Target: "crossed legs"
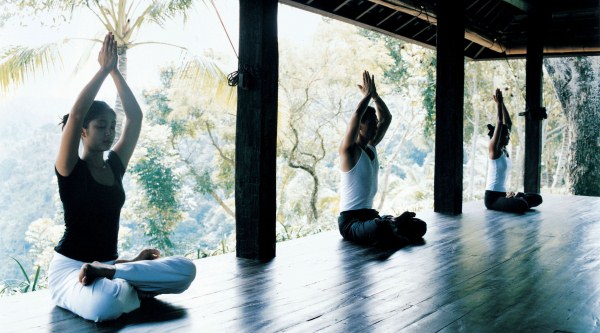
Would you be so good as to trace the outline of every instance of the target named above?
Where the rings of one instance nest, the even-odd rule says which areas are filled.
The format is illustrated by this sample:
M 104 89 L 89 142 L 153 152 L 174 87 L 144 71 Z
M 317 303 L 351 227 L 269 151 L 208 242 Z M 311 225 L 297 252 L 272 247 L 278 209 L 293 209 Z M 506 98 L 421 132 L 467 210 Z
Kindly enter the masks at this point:
M 167 293 L 180 293 L 187 289 L 195 277 L 196 271 L 195 265 L 188 259 L 181 257 L 169 257 L 156 259 L 114 264 L 110 262 L 98 263 L 84 263 L 56 253 L 50 265 L 49 276 L 49 287 L 53 299 L 56 305 L 71 311 L 84 318 L 98 322 L 117 318 L 140 307 L 140 296 L 151 296 Z
M 426 232 L 427 227 L 425 222 L 415 217 L 415 213 L 410 212 L 406 212 L 399 216 L 395 217 L 389 215 L 381 216 L 375 210 L 369 209 L 349 211 L 342 212 L 338 219 L 339 230 L 342 236 L 346 239 L 360 244 L 381 247 L 392 247 L 403 246 L 420 240 Z

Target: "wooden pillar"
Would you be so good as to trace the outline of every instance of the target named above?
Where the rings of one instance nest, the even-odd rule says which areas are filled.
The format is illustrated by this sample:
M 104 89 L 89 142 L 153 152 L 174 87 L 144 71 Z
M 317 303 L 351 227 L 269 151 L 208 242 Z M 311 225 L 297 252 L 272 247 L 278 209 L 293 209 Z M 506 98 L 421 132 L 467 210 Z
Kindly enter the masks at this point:
M 464 52 L 463 48 L 465 25 L 464 0 L 455 1 L 438 1 L 437 26 L 437 71 L 436 94 L 436 128 L 435 151 L 434 211 L 449 214 L 460 214 L 462 210 L 463 168 L 463 132 Z
M 278 0 L 240 0 L 239 69 L 236 133 L 235 204 L 236 210 L 236 253 L 238 257 L 260 260 L 270 260 L 275 256 L 276 200 L 276 150 L 277 128 L 278 71 L 277 10 Z
M 524 192 L 540 193 L 541 165 L 541 114 L 543 87 L 542 83 L 543 49 L 543 42 L 544 16 L 542 5 L 534 1 L 528 14 L 527 29 L 526 80 L 526 100 L 527 114 L 525 122 L 525 147 L 524 170 Z

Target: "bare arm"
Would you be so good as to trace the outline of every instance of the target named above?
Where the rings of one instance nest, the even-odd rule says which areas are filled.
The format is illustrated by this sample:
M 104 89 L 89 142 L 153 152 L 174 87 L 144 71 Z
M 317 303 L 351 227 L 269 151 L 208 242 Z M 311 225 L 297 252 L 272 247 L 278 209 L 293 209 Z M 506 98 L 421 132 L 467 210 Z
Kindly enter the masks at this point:
M 130 88 L 119 71 L 115 68 L 110 73 L 116 86 L 120 98 L 122 102 L 125 114 L 125 118 L 122 133 L 118 141 L 113 148 L 121 160 L 125 169 L 126 169 L 137 143 L 141 129 L 143 116 L 141 109 Z
M 392 119 L 392 115 L 384 102 L 379 96 L 376 92 L 372 96 L 376 108 L 378 121 L 377 132 L 374 138 L 371 143 L 371 145 L 376 146 L 384 137 L 390 125 Z
M 508 127 L 509 130 L 512 129 L 512 122 L 510 116 L 504 103 L 502 99 L 502 112 L 503 118 L 502 116 L 503 124 Z
M 356 162 L 358 156 L 355 142 L 359 134 L 361 120 L 371 99 L 374 88 L 371 77 L 367 71 L 363 71 L 363 85 L 357 85 L 363 94 L 363 97 L 357 106 L 356 110 L 352 115 L 348 124 L 346 132 L 339 146 L 339 152 L 341 159 L 341 168 L 344 172 L 350 170 Z
M 505 126 L 504 119 L 504 112 L 505 108 L 504 106 L 502 94 L 500 90 L 496 89 L 495 95 L 493 97 L 497 105 L 497 117 L 496 126 L 492 137 L 489 143 L 488 149 L 489 159 L 495 159 L 499 157 L 501 153 L 500 142 L 500 136 L 502 132 L 502 127 Z
M 109 33 L 105 37 L 98 59 L 101 68 L 98 71 L 80 93 L 69 114 L 68 119 L 64 127 L 58 154 L 56 159 L 55 166 L 59 174 L 63 176 L 69 176 L 76 164 L 78 159 L 78 155 L 79 141 L 81 137 L 83 121 L 101 86 L 108 75 L 115 65 L 117 60 L 116 45 L 113 35 Z

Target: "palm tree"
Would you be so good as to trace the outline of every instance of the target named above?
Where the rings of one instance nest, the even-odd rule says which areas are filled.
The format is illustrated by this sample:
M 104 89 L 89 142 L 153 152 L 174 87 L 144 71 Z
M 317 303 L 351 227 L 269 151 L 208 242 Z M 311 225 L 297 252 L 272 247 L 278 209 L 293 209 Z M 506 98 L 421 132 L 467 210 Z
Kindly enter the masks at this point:
M 192 7 L 192 0 L 50 0 L 41 2 L 35 1 L 21 3 L 20 8 L 34 13 L 54 11 L 72 16 L 76 10 L 81 9 L 89 10 L 96 17 L 102 32 L 109 31 L 113 33 L 118 44 L 119 62 L 118 66 L 123 76 L 127 77 L 127 51 L 138 46 L 148 44 L 163 44 L 187 50 L 183 47 L 164 42 L 154 41 L 138 42 L 132 37 L 145 27 L 153 24 L 163 27 L 167 20 L 182 16 L 185 22 L 188 13 Z M 22 46 L 13 46 L 4 50 L 0 63 L 0 91 L 6 92 L 10 86 L 22 84 L 28 74 L 46 70 L 60 63 L 60 50 L 64 45 L 80 38 L 67 38 L 60 42 L 50 43 L 34 48 Z M 181 71 L 186 75 L 192 75 L 198 78 L 207 79 L 216 83 L 218 89 L 222 90 L 226 83 L 225 75 L 214 62 L 197 55 L 193 60 L 183 66 Z M 119 121 L 123 114 L 121 103 L 118 96 L 114 107 Z M 3 6 L 16 6 L 13 1 L 8 0 Z M 101 39 L 90 37 L 89 41 L 102 43 Z M 211 0 L 201 0 L 206 2 Z

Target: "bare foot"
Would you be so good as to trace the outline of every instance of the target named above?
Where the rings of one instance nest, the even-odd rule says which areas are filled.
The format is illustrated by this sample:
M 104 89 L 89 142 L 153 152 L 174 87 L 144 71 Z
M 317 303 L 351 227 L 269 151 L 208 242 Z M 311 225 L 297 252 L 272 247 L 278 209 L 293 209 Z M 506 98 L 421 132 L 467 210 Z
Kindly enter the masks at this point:
M 104 277 L 107 278 L 112 279 L 115 273 L 115 266 L 113 265 L 102 264 L 102 263 L 95 261 L 95 262 L 83 264 L 80 270 L 79 275 L 79 282 L 84 285 L 88 285 L 92 283 L 96 278 L 100 278 Z

